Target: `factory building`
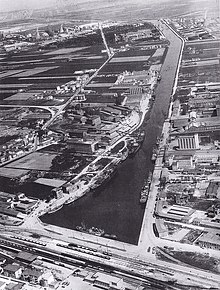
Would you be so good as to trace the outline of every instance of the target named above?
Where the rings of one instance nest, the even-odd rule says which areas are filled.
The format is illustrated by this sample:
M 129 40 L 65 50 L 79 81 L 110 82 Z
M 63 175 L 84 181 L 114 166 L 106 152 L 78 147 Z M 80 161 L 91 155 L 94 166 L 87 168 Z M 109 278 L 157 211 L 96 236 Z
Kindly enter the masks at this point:
M 191 136 L 180 136 L 178 139 L 178 145 L 180 150 L 184 150 L 199 149 L 199 141 L 198 134 L 195 134 Z

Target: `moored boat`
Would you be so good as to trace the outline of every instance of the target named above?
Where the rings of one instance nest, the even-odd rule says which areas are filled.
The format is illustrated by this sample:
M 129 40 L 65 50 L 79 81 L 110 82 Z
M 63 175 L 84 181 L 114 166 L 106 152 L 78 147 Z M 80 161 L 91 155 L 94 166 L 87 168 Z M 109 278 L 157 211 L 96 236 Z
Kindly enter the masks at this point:
M 145 182 L 145 184 L 143 186 L 142 190 L 140 194 L 140 203 L 145 203 L 147 200 L 150 188 L 152 178 L 153 174 L 152 171 L 150 171 L 147 179 Z
M 50 214 L 54 213 L 59 210 L 63 207 L 63 204 L 60 205 L 53 208 L 49 208 L 51 209 L 46 213 Z
M 147 199 L 147 196 L 141 196 L 140 201 L 140 203 L 146 203 Z
M 141 144 L 136 142 L 132 144 L 128 147 L 128 155 L 131 157 L 133 157 L 139 150 L 141 146 Z
M 156 146 L 159 146 L 160 142 L 160 137 L 158 137 L 156 141 Z
M 116 168 L 112 168 L 105 173 L 96 180 L 95 183 L 90 186 L 90 189 L 94 190 L 95 189 L 105 185 L 117 172 L 117 169 Z
M 105 232 L 103 229 L 97 228 L 95 227 L 87 228 L 84 223 L 80 223 L 82 224 L 79 226 L 77 226 L 74 228 L 78 231 L 94 235 L 99 236 L 99 237 L 104 236 Z
M 112 239 L 117 240 L 117 235 L 111 234 L 109 234 L 105 233 L 104 236 L 105 238 L 109 238 Z
M 151 161 L 155 162 L 157 158 L 157 156 L 159 152 L 158 148 L 154 147 L 156 148 L 153 148 L 152 154 Z
M 145 133 L 144 131 L 138 132 L 140 131 L 136 132 L 135 132 L 132 134 L 131 135 L 133 138 L 128 145 L 128 155 L 132 157 L 133 156 L 136 154 L 141 147 L 142 144 L 145 138 Z

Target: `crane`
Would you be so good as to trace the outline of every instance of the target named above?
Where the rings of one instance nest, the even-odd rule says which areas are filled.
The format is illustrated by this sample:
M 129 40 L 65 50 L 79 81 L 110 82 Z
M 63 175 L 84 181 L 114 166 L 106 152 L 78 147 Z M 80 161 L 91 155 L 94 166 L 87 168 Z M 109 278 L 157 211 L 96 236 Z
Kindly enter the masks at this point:
M 111 57 L 111 53 L 109 48 L 108 47 L 105 37 L 102 27 L 101 23 L 99 23 L 99 27 L 103 41 L 104 44 L 109 58 Z

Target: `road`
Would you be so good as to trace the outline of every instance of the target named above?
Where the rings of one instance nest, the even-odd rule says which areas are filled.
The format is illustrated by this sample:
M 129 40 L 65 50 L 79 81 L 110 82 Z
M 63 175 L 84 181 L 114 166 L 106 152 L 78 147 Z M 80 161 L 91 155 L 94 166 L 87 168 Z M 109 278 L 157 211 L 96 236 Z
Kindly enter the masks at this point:
M 90 83 L 92 79 L 96 77 L 99 72 L 111 59 L 114 55 L 114 53 L 112 53 L 104 63 L 98 68 L 84 84 L 80 86 L 68 100 L 65 104 L 61 105 L 58 110 L 47 123 L 44 124 L 43 129 L 45 129 L 49 127 L 54 121 L 65 109 L 70 103 L 74 101 L 74 100 L 86 85 L 88 85 L 89 81 Z

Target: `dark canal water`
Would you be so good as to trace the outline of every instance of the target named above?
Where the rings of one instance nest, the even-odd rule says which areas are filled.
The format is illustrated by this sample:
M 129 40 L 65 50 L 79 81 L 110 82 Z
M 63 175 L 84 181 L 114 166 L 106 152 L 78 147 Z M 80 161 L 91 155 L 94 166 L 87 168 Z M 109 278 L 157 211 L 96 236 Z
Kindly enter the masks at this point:
M 117 174 L 113 178 L 103 189 L 91 192 L 71 205 L 66 205 L 59 211 L 53 214 L 43 216 L 41 221 L 51 224 L 72 229 L 84 222 L 88 228 L 93 226 L 104 229 L 106 233 L 117 235 L 119 241 L 137 244 L 142 222 L 144 212 L 144 208 L 139 202 L 140 192 L 144 182 L 147 177 L 150 170 L 153 170 L 153 165 L 151 161 L 152 148 L 156 141 L 157 136 L 161 133 L 163 123 L 168 110 L 170 97 L 172 93 L 173 84 L 181 47 L 181 42 L 171 31 L 164 27 L 164 34 L 170 40 L 171 44 L 166 57 L 162 70 L 162 79 L 156 89 L 156 100 L 151 110 L 147 115 L 143 125 L 146 134 L 145 140 L 141 148 L 134 158 L 129 158 L 119 166 Z

